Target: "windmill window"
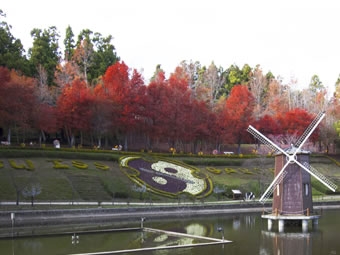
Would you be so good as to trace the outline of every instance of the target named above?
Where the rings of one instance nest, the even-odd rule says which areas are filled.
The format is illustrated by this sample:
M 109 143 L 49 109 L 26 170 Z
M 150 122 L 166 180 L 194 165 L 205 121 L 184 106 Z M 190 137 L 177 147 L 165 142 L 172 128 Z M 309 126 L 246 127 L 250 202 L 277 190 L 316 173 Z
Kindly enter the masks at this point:
M 305 190 L 305 196 L 308 196 L 309 194 L 309 187 L 308 183 L 306 183 L 304 184 Z

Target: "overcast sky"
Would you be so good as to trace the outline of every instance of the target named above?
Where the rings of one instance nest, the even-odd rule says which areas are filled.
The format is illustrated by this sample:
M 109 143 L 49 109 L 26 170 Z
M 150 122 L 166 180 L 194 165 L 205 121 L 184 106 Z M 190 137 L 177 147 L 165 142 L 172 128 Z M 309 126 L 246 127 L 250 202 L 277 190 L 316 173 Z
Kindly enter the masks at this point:
M 235 64 L 242 68 L 246 63 L 253 67 L 259 64 L 265 73 L 271 71 L 276 77 L 281 75 L 287 83 L 292 78 L 297 79 L 300 87 L 307 87 L 313 74 L 317 74 L 325 86 L 332 89 L 340 73 L 340 7 L 336 0 L 233 0 L 108 0 L 84 1 L 61 0 L 57 1 L 35 0 L 10 0 L 2 2 L 0 7 L 7 16 L 6 20 L 12 27 L 12 34 L 21 40 L 26 50 L 33 45 L 29 32 L 34 28 L 44 29 L 55 25 L 61 34 L 60 45 L 62 47 L 66 28 L 70 24 L 76 37 L 81 30 L 87 28 L 104 36 L 111 35 L 118 54 L 128 66 L 142 72 L 147 82 L 159 63 L 168 76 L 182 60 L 197 61 L 207 66 L 213 61 L 217 65 L 227 69 L 230 65 Z

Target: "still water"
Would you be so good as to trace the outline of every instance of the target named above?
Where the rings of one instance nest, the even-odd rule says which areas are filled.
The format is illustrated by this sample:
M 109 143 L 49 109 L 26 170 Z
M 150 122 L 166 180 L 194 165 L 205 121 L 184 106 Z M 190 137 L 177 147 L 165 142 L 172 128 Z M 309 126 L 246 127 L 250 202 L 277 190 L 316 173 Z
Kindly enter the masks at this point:
M 340 222 L 339 218 L 340 210 L 330 209 L 319 211 L 321 215 L 317 229 L 310 223 L 308 232 L 302 232 L 301 227 L 286 227 L 284 233 L 278 233 L 276 225 L 272 231 L 267 231 L 267 221 L 261 218 L 260 213 L 248 214 L 222 215 L 188 218 L 180 218 L 164 220 L 148 220 L 144 221 L 144 227 L 148 227 L 222 239 L 222 235 L 233 243 L 195 247 L 141 252 L 128 254 L 146 254 L 165 255 L 169 254 L 198 255 L 216 255 L 225 254 L 242 255 L 247 254 L 272 255 L 289 255 L 296 254 L 331 255 L 340 254 Z M 72 239 L 72 234 L 43 237 L 38 237 L 7 239 L 0 239 L 0 255 L 59 255 L 112 251 L 169 245 L 194 243 L 198 241 L 188 237 L 174 238 L 161 233 L 148 233 L 137 231 L 125 231 L 123 232 L 110 232 L 91 234 L 82 234 L 76 233 Z M 112 227 L 139 227 L 139 222 L 127 222 L 125 223 L 113 223 Z

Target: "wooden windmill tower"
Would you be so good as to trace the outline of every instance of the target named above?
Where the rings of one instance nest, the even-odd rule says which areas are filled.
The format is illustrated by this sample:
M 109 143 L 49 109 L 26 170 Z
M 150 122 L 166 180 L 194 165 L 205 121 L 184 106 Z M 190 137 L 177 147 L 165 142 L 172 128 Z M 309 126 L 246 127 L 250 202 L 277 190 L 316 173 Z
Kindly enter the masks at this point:
M 275 153 L 275 178 L 261 197 L 259 201 L 263 203 L 273 194 L 273 199 L 272 208 L 273 212 L 272 216 L 264 217 L 270 219 L 279 220 L 279 228 L 283 228 L 284 220 L 288 220 L 301 219 L 304 225 L 307 223 L 302 220 L 317 219 L 318 217 L 310 215 L 313 213 L 313 207 L 311 187 L 311 176 L 313 176 L 327 187 L 334 192 L 338 187 L 309 164 L 309 158 L 310 152 L 302 150 L 303 145 L 314 131 L 325 116 L 325 112 L 320 112 L 310 124 L 301 136 L 291 148 L 287 150 L 283 150 L 253 127 L 249 126 L 247 130 L 250 133 L 260 141 L 271 148 Z M 269 225 L 272 223 L 268 221 Z

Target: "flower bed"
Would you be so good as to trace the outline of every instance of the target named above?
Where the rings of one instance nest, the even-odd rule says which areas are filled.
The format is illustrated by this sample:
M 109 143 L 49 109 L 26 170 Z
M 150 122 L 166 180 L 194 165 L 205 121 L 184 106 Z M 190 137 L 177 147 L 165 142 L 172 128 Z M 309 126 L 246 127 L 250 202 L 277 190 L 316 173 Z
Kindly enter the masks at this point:
M 94 164 L 96 168 L 101 170 L 106 171 L 110 169 L 109 166 L 103 164 L 98 162 L 94 162 Z
M 227 174 L 236 173 L 236 170 L 231 168 L 225 168 L 225 171 Z
M 166 159 L 151 161 L 146 160 L 141 157 L 126 157 L 120 159 L 120 165 L 127 176 L 136 183 L 140 185 L 144 185 L 151 191 L 155 193 L 171 197 L 177 196 L 182 193 L 188 193 L 198 198 L 204 197 L 208 195 L 212 192 L 212 182 L 208 176 L 200 176 L 201 174 L 197 169 L 184 164 Z
M 213 167 L 206 167 L 206 169 L 210 172 L 214 174 L 221 174 L 222 171 Z
M 33 162 L 30 160 L 25 160 L 26 164 L 27 165 L 23 164 L 16 164 L 18 163 L 14 160 L 10 159 L 11 160 L 8 160 L 10 164 L 11 167 L 15 169 L 25 169 L 29 171 L 34 171 L 35 168 Z
M 73 166 L 79 169 L 87 169 L 88 167 L 88 165 L 80 161 L 74 160 L 73 159 L 72 164 Z
M 63 161 L 61 160 L 47 160 L 53 163 L 54 164 L 53 168 L 58 169 L 69 169 L 69 166 L 65 164 L 60 163 Z

